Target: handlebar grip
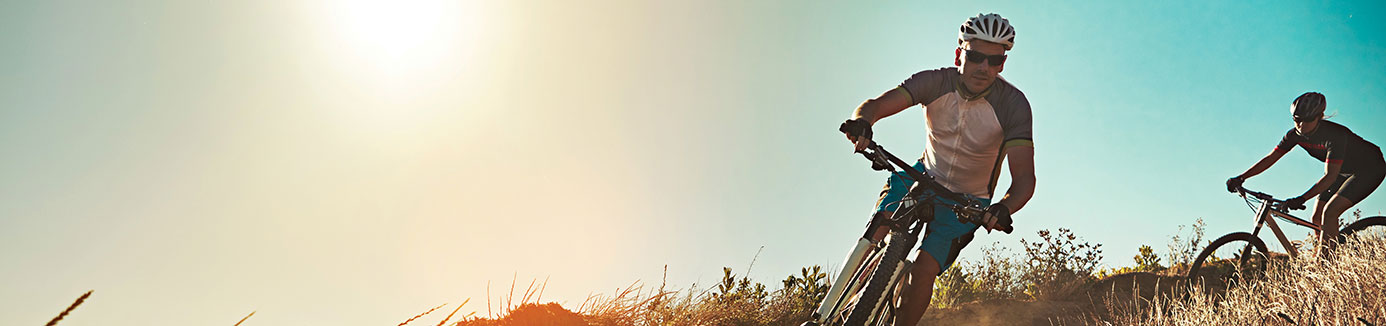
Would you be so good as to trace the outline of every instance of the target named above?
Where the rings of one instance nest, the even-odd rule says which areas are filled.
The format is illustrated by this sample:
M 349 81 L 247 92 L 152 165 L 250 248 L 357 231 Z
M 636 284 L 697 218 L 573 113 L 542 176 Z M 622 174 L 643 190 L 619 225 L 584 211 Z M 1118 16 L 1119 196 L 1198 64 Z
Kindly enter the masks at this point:
M 872 137 L 871 123 L 860 119 L 849 119 L 839 125 L 839 131 L 851 137 L 857 137 L 871 139 Z
M 1012 233 L 1014 229 L 1013 226 L 1013 219 L 1008 215 L 997 221 L 998 229 L 1008 234 Z

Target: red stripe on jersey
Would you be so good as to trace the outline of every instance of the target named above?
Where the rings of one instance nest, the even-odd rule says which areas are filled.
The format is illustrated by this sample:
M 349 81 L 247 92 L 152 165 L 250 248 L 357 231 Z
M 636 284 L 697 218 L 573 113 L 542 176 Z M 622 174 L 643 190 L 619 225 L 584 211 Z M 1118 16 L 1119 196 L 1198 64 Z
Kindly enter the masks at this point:
M 1321 144 L 1316 144 L 1304 142 L 1299 142 L 1298 145 L 1302 146 L 1308 149 L 1324 149 L 1327 147 Z

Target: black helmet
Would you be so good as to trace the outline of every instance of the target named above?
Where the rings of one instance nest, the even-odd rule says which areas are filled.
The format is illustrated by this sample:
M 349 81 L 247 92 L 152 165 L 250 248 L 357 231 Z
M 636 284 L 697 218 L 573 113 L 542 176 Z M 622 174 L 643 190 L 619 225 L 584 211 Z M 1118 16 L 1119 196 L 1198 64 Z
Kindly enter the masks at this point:
M 1292 105 L 1291 109 L 1293 117 L 1296 121 L 1300 121 L 1308 119 L 1312 120 L 1321 116 L 1325 110 L 1326 102 L 1325 96 L 1317 92 L 1306 92 L 1295 99 Z

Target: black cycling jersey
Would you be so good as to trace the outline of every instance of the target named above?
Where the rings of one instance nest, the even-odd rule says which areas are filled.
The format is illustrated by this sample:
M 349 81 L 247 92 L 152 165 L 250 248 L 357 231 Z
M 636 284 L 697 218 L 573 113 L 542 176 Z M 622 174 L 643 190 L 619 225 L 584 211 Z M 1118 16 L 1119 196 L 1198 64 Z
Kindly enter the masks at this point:
M 1345 126 L 1326 120 L 1320 120 L 1317 128 L 1308 135 L 1301 135 L 1291 128 L 1274 150 L 1283 154 L 1297 145 L 1305 149 L 1312 157 L 1327 163 L 1342 163 L 1340 174 L 1352 174 L 1364 169 L 1379 170 L 1383 163 L 1382 153 L 1378 147 L 1352 132 Z

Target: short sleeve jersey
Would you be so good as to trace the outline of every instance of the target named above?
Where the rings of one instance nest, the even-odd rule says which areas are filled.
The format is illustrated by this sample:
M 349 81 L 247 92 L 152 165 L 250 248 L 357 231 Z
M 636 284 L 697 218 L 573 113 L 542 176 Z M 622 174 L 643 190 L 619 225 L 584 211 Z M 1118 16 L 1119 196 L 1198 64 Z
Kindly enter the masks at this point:
M 989 89 L 969 101 L 959 91 L 960 71 L 952 67 L 917 72 L 899 86 L 909 93 L 913 104 L 924 105 L 927 131 L 926 147 L 921 160 L 925 168 L 943 185 L 952 191 L 989 199 L 995 189 L 1006 149 L 1017 146 L 1033 147 L 1031 108 L 1024 94 L 1004 79 L 998 78 Z
M 1359 168 L 1373 166 L 1382 160 L 1380 148 L 1357 135 L 1344 126 L 1327 120 L 1321 120 L 1318 127 L 1309 136 L 1301 135 L 1291 128 L 1275 148 L 1276 152 L 1284 153 L 1289 151 L 1297 145 L 1303 148 L 1313 157 L 1323 162 L 1342 164 L 1341 173 L 1348 174 L 1356 172 Z

